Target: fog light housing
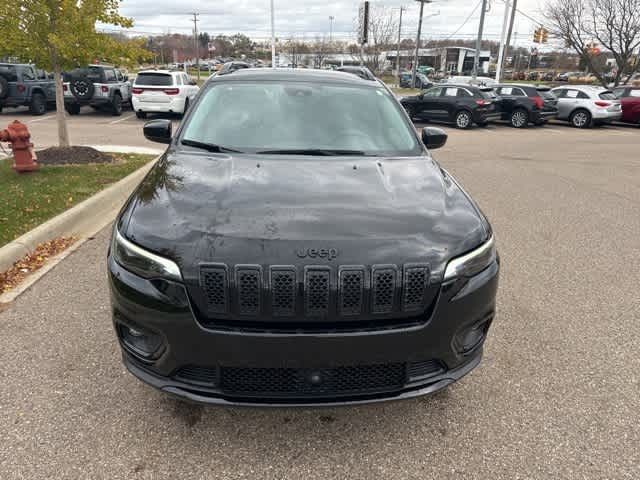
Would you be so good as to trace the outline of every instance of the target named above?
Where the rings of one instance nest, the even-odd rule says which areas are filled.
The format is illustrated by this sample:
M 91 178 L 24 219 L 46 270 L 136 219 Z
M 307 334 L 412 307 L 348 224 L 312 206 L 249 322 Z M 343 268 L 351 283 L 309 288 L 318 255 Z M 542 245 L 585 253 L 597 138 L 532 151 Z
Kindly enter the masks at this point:
M 164 344 L 162 337 L 158 334 L 127 325 L 119 323 L 118 328 L 119 335 L 125 348 L 131 353 L 146 360 L 150 360 L 158 357 Z
M 486 336 L 493 317 L 491 316 L 482 320 L 463 329 L 456 334 L 455 339 L 455 348 L 457 352 L 463 355 L 468 355 L 479 347 L 483 342 Z

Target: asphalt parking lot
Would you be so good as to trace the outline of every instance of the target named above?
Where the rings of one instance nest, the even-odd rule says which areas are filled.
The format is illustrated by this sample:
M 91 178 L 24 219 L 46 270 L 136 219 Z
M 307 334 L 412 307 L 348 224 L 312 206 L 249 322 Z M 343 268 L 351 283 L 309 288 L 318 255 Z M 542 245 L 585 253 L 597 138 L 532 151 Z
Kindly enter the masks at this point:
M 105 112 L 96 111 L 89 107 L 83 107 L 80 115 L 67 116 L 68 127 L 71 143 L 75 145 L 113 145 L 143 147 L 150 147 L 162 150 L 161 146 L 148 141 L 142 136 L 142 126 L 146 120 L 137 119 L 134 112 L 129 108 L 125 109 L 121 116 L 117 117 Z M 0 128 L 3 128 L 13 120 L 18 120 L 26 124 L 32 135 L 32 141 L 37 149 L 58 145 L 56 116 L 55 111 L 48 111 L 44 116 L 32 116 L 26 108 L 11 109 L 7 108 L 0 115 Z M 180 120 L 180 116 L 158 116 L 150 115 L 148 119 L 157 118 L 169 118 L 173 120 L 174 128 L 178 125 Z
M 107 230 L 90 240 L 0 314 L 0 478 L 124 478 L 139 479 L 180 478 L 431 479 L 640 479 L 640 361 L 637 352 L 640 341 L 639 259 L 640 255 L 640 129 L 615 126 L 585 130 L 556 125 L 518 130 L 502 125 L 462 132 L 448 127 L 449 143 L 433 155 L 462 182 L 492 221 L 503 262 L 497 314 L 480 368 L 443 392 L 421 399 L 351 408 L 276 410 L 202 407 L 180 403 L 145 386 L 124 371 L 111 325 L 105 269 Z M 122 117 L 99 116 L 106 127 L 90 135 L 86 115 L 70 119 L 74 142 L 132 144 L 134 138 L 146 145 L 137 126 L 143 124 L 128 112 Z M 49 122 L 45 119 L 30 124 L 37 142 L 50 142 Z

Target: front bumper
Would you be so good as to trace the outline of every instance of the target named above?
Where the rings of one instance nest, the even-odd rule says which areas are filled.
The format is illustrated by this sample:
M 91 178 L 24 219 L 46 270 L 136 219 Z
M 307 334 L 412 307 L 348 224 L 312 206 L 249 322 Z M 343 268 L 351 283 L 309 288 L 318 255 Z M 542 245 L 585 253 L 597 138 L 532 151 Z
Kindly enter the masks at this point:
M 494 315 L 500 263 L 496 262 L 473 278 L 453 281 L 442 285 L 434 312 L 420 324 L 408 327 L 380 330 L 361 330 L 319 333 L 273 333 L 268 331 L 218 330 L 204 328 L 197 320 L 183 286 L 172 282 L 145 280 L 123 269 L 110 257 L 108 263 L 114 322 L 128 370 L 141 380 L 167 393 L 198 402 L 227 405 L 328 405 L 360 403 L 409 398 L 434 392 L 454 382 L 472 370 L 480 361 L 484 341 Z M 121 332 L 125 326 L 162 337 L 162 345 L 153 359 L 143 358 L 126 345 Z M 386 384 L 378 378 L 368 378 L 367 388 L 361 388 L 360 372 L 383 371 L 384 376 L 390 367 L 396 372 L 393 382 Z M 470 348 L 464 348 L 462 339 L 472 330 L 482 333 Z M 205 372 L 204 378 L 185 375 L 184 370 Z M 227 371 L 234 371 L 233 383 L 225 376 Z M 269 381 L 258 378 L 263 372 L 269 373 Z

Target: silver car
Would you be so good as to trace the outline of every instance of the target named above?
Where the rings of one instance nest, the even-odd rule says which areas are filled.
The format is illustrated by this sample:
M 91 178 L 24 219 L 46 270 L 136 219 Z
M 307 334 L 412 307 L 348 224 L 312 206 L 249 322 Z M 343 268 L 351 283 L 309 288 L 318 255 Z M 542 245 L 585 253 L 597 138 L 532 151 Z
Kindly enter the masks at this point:
M 568 120 L 574 127 L 581 128 L 587 128 L 591 126 L 610 122 L 621 119 L 622 115 L 621 103 L 610 90 L 601 87 L 582 85 L 577 85 L 573 86 L 563 86 L 552 89 L 551 91 L 558 99 L 558 113 L 557 118 L 561 120 Z

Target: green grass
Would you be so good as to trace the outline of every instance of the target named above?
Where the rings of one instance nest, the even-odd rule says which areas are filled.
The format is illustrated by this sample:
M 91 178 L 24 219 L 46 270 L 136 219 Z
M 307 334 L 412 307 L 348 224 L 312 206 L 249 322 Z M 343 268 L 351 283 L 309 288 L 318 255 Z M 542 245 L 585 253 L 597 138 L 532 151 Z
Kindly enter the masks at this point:
M 41 166 L 37 172 L 18 174 L 11 169 L 12 159 L 0 160 L 0 247 L 80 202 L 136 170 L 155 157 L 151 155 L 113 154 L 118 160 L 112 164 L 102 164 L 55 166 Z

